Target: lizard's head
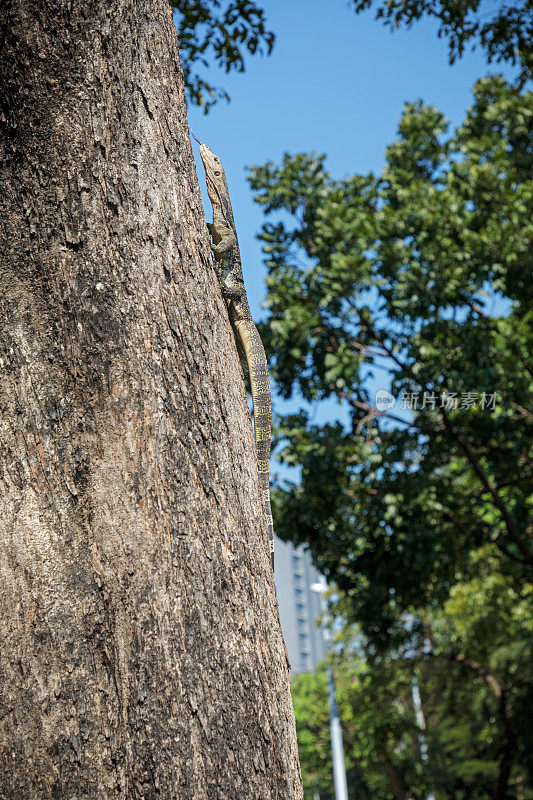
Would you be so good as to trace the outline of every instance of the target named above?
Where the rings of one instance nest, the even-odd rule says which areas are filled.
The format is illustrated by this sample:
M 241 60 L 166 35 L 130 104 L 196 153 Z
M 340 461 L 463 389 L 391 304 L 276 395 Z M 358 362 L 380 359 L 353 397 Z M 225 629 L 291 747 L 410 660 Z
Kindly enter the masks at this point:
M 219 158 L 213 153 L 207 145 L 202 144 L 199 149 L 201 158 L 205 169 L 207 189 L 210 200 L 214 204 L 220 197 L 220 192 L 219 187 L 223 186 L 225 182 L 225 174 Z

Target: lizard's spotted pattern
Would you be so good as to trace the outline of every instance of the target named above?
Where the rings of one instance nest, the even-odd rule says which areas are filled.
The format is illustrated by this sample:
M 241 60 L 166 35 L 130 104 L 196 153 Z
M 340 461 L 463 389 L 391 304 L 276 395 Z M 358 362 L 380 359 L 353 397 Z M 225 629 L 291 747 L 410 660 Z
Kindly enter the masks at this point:
M 206 175 L 207 190 L 213 209 L 213 223 L 209 225 L 216 268 L 239 350 L 247 362 L 250 379 L 253 404 L 255 440 L 261 492 L 266 515 L 272 562 L 274 567 L 274 533 L 269 490 L 269 469 L 271 438 L 271 396 L 266 357 L 261 339 L 251 316 L 244 285 L 239 247 L 226 177 L 220 161 L 205 144 L 201 144 L 200 152 Z

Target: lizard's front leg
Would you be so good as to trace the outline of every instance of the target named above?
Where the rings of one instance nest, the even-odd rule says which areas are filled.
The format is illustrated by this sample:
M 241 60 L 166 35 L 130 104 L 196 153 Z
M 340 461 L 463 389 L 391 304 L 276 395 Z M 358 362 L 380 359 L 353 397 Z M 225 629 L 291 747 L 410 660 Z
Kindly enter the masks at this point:
M 211 246 L 214 255 L 217 260 L 221 258 L 226 254 L 237 244 L 237 240 L 236 236 L 232 231 L 226 235 L 216 244 L 213 242 Z

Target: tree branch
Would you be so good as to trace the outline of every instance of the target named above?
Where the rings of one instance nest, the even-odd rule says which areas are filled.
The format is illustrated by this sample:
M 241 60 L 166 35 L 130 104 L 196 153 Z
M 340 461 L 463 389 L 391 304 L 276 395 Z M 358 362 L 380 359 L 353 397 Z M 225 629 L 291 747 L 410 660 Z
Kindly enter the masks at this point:
M 505 688 L 488 670 L 473 659 L 465 658 L 452 651 L 441 651 L 433 654 L 435 656 L 441 656 L 447 660 L 465 667 L 474 672 L 486 682 L 491 689 L 498 700 L 500 700 Z
M 451 439 L 457 442 L 485 490 L 491 497 L 493 503 L 500 513 L 504 522 L 509 539 L 514 543 L 524 558 L 525 562 L 529 565 L 533 565 L 533 555 L 522 538 L 515 521 L 505 503 L 483 469 L 479 460 L 467 441 L 461 435 L 444 408 L 440 406 L 439 410 L 442 416 L 444 424 L 444 430 Z M 378 342 L 380 346 L 397 365 L 419 383 L 418 379 L 413 375 L 410 367 L 402 362 L 385 342 L 383 335 L 372 326 L 363 316 L 360 310 L 354 303 L 350 303 L 358 317 L 361 325 Z M 386 416 L 423 432 L 420 426 L 412 425 L 394 415 L 387 414 L 374 409 L 377 415 Z M 369 411 L 373 409 L 353 400 L 352 404 Z
M 512 516 L 497 490 L 485 473 L 476 455 L 468 443 L 459 432 L 457 428 L 450 419 L 445 409 L 441 407 L 439 410 L 442 416 L 445 427 L 451 439 L 455 440 L 465 455 L 472 468 L 487 492 L 491 497 L 495 506 L 499 510 L 505 524 L 509 538 L 517 547 L 529 565 L 533 565 L 533 555 L 521 537 L 520 532 Z
M 465 298 L 461 298 L 465 304 L 469 306 L 469 308 L 489 323 L 496 324 L 497 320 L 485 313 L 483 309 L 477 304 Z M 533 371 L 531 366 L 523 354 L 518 350 L 519 358 L 525 370 L 533 377 Z M 509 336 L 507 336 L 495 327 L 493 327 L 493 331 L 501 336 L 511 349 L 515 343 L 513 341 Z
M 336 390 L 337 396 L 345 400 L 353 407 L 369 412 L 375 417 L 383 417 L 402 424 L 409 428 L 420 430 L 420 426 L 389 413 L 381 411 L 368 404 L 354 398 L 342 391 Z M 333 390 L 332 386 L 329 387 Z

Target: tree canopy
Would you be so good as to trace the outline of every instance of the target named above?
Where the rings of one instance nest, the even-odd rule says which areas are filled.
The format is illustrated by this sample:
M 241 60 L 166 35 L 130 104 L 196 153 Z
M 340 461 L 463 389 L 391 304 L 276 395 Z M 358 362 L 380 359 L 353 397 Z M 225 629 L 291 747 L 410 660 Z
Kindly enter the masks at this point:
M 338 637 L 339 650 L 335 659 L 337 697 L 341 716 L 349 789 L 352 795 L 363 800 L 425 800 L 431 791 L 437 800 L 481 800 L 514 797 L 530 800 L 533 796 L 531 755 L 533 746 L 529 722 L 533 699 L 529 678 L 533 629 L 530 615 L 531 591 L 525 597 L 499 569 L 496 550 L 491 544 L 472 555 L 478 571 L 476 578 L 458 583 L 440 610 L 426 614 L 426 624 L 432 628 L 432 639 L 423 648 L 409 647 L 401 655 L 390 651 L 370 661 L 364 657 L 364 642 L 357 630 L 348 625 Z M 322 800 L 331 800 L 331 764 L 325 672 L 295 676 L 292 687 L 306 800 L 312 800 L 317 789 Z M 416 717 L 412 691 L 417 690 L 422 702 L 424 728 Z
M 269 55 L 274 44 L 275 34 L 268 29 L 264 10 L 253 0 L 170 0 L 177 25 L 185 84 L 189 101 L 204 108 L 206 112 L 220 99 L 229 100 L 229 95 L 225 89 L 214 84 L 205 72 L 214 64 L 225 72 L 244 71 L 246 57 L 257 53 Z M 533 6 L 530 0 L 519 0 L 511 4 L 501 2 L 488 9 L 477 0 L 454 2 L 447 0 L 389 0 L 382 2 L 371 0 L 351 0 L 357 13 L 376 7 L 376 16 L 393 29 L 410 25 L 426 16 L 438 21 L 438 36 L 448 39 L 450 64 L 461 57 L 467 47 L 481 45 L 489 61 L 504 62 L 519 67 L 518 84 L 520 88 L 532 74 Z
M 346 424 L 314 424 L 304 410 L 281 419 L 278 433 L 282 462 L 302 465 L 302 481 L 277 490 L 279 535 L 309 543 L 321 569 L 352 597 L 356 615 L 376 642 L 390 633 L 400 612 L 423 594 L 427 601 L 440 603 L 467 564 L 470 550 L 493 541 L 510 572 L 522 575 L 531 567 L 531 414 L 527 409 L 531 393 L 532 203 L 531 123 L 533 94 L 518 95 L 501 77 L 480 80 L 474 91 L 474 102 L 459 130 L 449 135 L 443 114 L 420 102 L 406 105 L 397 141 L 389 147 L 382 176 L 369 174 L 334 180 L 326 170 L 324 156 L 286 155 L 280 167 L 270 164 L 252 169 L 250 182 L 265 213 L 286 212 L 278 221 L 266 223 L 261 236 L 267 256 L 268 320 L 263 331 L 272 354 L 272 371 L 281 394 L 288 398 L 296 388 L 309 402 L 335 396 L 346 410 Z M 373 375 L 385 368 L 397 403 L 393 412 L 375 408 Z
M 395 0 L 378 1 L 370 0 L 353 0 L 354 8 L 358 12 L 376 7 L 376 17 L 394 30 L 404 25 L 409 27 L 415 22 L 425 17 L 436 20 L 438 24 L 437 36 L 448 39 L 449 59 L 451 64 L 461 57 L 468 46 L 475 48 L 478 44 L 483 48 L 489 61 L 504 62 L 519 66 L 520 72 L 518 81 L 521 86 L 532 75 L 533 55 L 531 44 L 533 40 L 533 5 L 530 0 L 516 0 L 510 4 L 503 1 L 492 5 L 486 5 L 477 0 Z
M 244 71 L 245 54 L 270 53 L 274 43 L 274 34 L 267 29 L 264 12 L 253 0 L 171 0 L 178 31 L 182 66 L 188 99 L 194 104 L 202 106 L 207 112 L 212 105 L 221 99 L 229 100 L 229 95 L 225 90 L 212 84 L 201 71 L 213 63 L 226 72 L 234 71 Z
M 262 328 L 279 394 L 303 399 L 301 411 L 279 417 L 277 429 L 278 457 L 285 465 L 299 467 L 299 479 L 280 481 L 273 494 L 277 535 L 309 547 L 317 565 L 340 590 L 338 612 L 357 629 L 360 664 L 347 658 L 343 670 L 359 670 L 341 707 L 356 709 L 353 725 L 363 727 L 349 746 L 365 791 L 372 797 L 423 797 L 431 788 L 438 798 L 506 798 L 511 783 L 522 798 L 532 774 L 527 716 L 532 714 L 533 692 L 528 676 L 531 660 L 531 629 L 526 610 L 531 606 L 533 466 L 532 364 L 533 93 L 521 92 L 497 75 L 478 81 L 463 123 L 453 132 L 440 111 L 419 101 L 407 104 L 382 173 L 335 178 L 327 172 L 325 156 L 301 153 L 251 169 L 250 183 L 268 218 L 261 233 L 268 271 L 267 320 Z M 428 722 L 429 767 L 424 770 L 418 751 L 408 676 L 418 674 Z M 339 421 L 315 422 L 309 408 L 330 397 L 339 401 Z

